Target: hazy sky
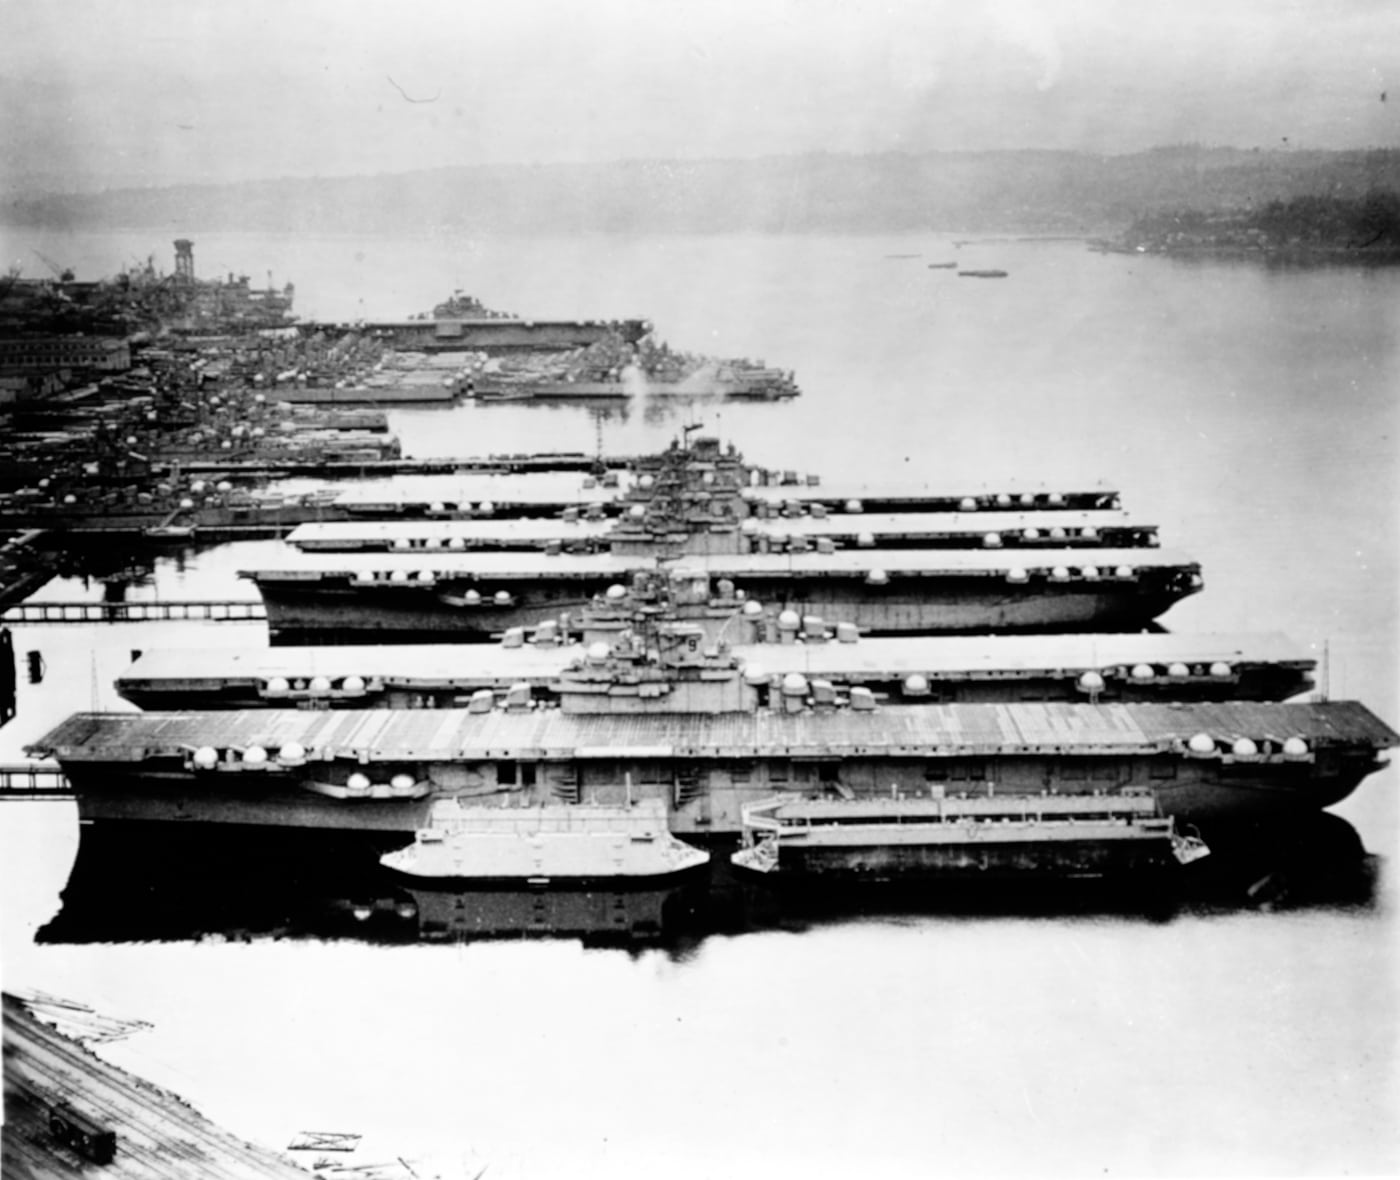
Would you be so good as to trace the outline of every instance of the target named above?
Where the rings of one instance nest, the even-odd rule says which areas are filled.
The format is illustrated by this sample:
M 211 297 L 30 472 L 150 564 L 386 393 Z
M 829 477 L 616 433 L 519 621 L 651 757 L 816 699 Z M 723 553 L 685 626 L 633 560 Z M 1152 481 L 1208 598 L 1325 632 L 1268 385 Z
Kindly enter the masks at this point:
M 296 175 L 358 174 L 455 164 L 756 155 L 768 153 L 1042 147 L 1119 153 L 1174 142 L 1273 147 L 1400 146 L 1400 0 L 917 0 L 877 3 L 818 0 L 665 0 L 352 2 L 161 0 L 0 0 L 0 182 L 11 188 L 38 180 L 82 187 Z

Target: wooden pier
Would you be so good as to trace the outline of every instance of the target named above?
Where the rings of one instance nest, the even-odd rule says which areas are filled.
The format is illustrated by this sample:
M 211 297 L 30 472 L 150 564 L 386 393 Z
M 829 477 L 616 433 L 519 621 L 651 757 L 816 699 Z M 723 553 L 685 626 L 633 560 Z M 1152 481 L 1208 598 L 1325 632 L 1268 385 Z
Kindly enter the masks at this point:
M 257 621 L 266 619 L 265 609 L 261 601 L 235 600 L 178 601 L 86 602 L 27 601 L 10 606 L 0 616 L 0 621 L 11 624 L 68 624 L 192 620 L 215 621 Z
M 193 459 L 180 464 L 186 474 L 250 478 L 308 475 L 329 479 L 378 477 L 404 475 L 514 474 L 562 472 L 590 473 L 599 468 L 624 468 L 635 460 L 621 456 L 598 457 L 579 453 L 545 453 L 537 455 L 506 455 L 481 458 L 416 458 L 341 460 L 285 457 L 255 460 Z

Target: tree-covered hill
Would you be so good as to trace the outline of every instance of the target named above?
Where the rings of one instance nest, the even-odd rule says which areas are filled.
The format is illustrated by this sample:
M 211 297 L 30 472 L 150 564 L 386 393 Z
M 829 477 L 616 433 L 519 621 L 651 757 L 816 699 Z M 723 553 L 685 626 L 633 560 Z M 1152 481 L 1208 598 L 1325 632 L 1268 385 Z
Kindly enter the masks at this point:
M 738 160 L 656 160 L 549 166 L 450 167 L 395 175 L 273 180 L 69 194 L 16 193 L 0 201 L 0 222 L 51 228 L 149 228 L 217 231 L 568 233 L 871 233 L 937 231 L 1119 234 L 1138 218 L 1169 210 L 1223 211 L 1304 197 L 1360 199 L 1376 188 L 1400 191 L 1400 151 L 1254 151 L 1178 146 L 1118 157 L 1062 152 L 818 154 Z
M 1386 260 L 1400 259 L 1400 190 L 1376 188 L 1362 196 L 1308 195 L 1267 201 L 1242 208 L 1218 210 L 1190 209 L 1160 212 L 1137 220 L 1123 235 L 1122 244 L 1130 249 L 1167 253 L 1216 252 L 1311 255 Z

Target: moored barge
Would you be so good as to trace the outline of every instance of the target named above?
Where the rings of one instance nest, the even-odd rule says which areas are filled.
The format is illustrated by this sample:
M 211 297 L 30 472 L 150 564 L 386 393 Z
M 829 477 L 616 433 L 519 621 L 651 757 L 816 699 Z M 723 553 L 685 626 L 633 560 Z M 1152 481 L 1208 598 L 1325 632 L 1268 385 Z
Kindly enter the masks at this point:
M 1116 795 L 1077 794 L 1007 797 L 829 800 L 782 796 L 744 808 L 743 847 L 730 858 L 736 866 L 760 873 L 879 882 L 907 881 L 924 877 L 1018 877 L 1086 879 L 1160 872 L 1210 853 L 1199 837 L 1177 835 L 1173 821 L 1161 815 L 1150 790 L 1128 790 Z

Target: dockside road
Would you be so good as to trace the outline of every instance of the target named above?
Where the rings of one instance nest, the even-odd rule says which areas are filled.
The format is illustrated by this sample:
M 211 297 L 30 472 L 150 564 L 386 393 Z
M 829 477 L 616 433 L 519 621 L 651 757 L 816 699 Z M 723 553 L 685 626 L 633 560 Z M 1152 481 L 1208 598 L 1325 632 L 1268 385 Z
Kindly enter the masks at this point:
M 199 1177 L 203 1180 L 305 1180 L 312 1174 L 270 1150 L 246 1142 L 208 1120 L 184 1100 L 114 1066 L 36 1018 L 20 998 L 3 995 L 4 1099 L 3 1157 L 5 1177 L 55 1178 L 99 1173 L 114 1180 L 167 1180 L 171 1177 Z M 115 1151 L 109 1163 L 101 1163 L 62 1130 L 65 1117 L 115 1133 Z

